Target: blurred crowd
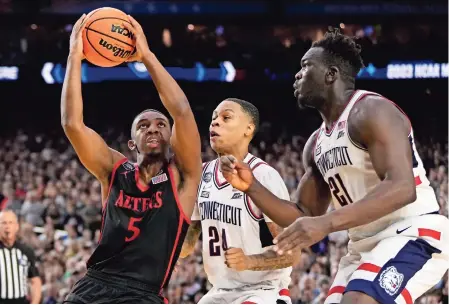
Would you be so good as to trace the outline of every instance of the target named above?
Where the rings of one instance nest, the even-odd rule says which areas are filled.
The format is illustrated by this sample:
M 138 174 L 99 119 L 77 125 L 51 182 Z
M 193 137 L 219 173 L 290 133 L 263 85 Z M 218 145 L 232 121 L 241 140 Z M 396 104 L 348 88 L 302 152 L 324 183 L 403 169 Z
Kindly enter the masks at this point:
M 100 185 L 80 164 L 73 150 L 65 138 L 28 133 L 18 131 L 16 135 L 0 139 L 0 209 L 5 208 L 13 209 L 20 217 L 21 228 L 20 238 L 35 249 L 38 260 L 38 266 L 43 282 L 43 303 L 50 304 L 61 303 L 71 287 L 86 271 L 85 262 L 92 252 L 98 240 L 101 221 L 101 208 Z M 346 254 L 347 232 L 335 232 L 311 248 L 303 250 L 301 262 L 294 268 L 290 290 L 293 303 L 323 303 L 326 297 L 336 271 L 340 258 Z M 294 201 L 296 196 L 295 189 L 303 173 L 301 165 L 301 152 L 306 139 L 300 136 L 289 135 L 269 142 L 260 140 L 251 147 L 251 152 L 265 160 L 281 173 Z M 181 262 L 177 272 L 173 274 L 166 296 L 171 303 L 197 303 L 210 287 L 203 269 L 200 243 L 198 243 L 195 253 Z M 417 146 L 440 205 L 440 213 L 447 216 L 448 178 L 448 142 L 437 143 L 427 139 L 425 143 Z M 448 284 L 447 277 L 420 299 L 416 303 L 448 303 Z M 103 135 L 111 146 L 125 153 L 130 159 L 135 160 L 126 147 L 127 137 L 123 134 L 109 133 Z M 203 157 L 205 161 L 216 157 L 210 148 L 207 141 L 204 141 Z
M 260 26 L 254 27 L 231 25 L 166 24 L 145 24 L 144 26 L 150 46 L 166 66 L 177 66 L 192 67 L 197 61 L 207 66 L 216 67 L 220 62 L 231 61 L 236 68 L 257 68 L 263 63 L 262 69 L 281 69 L 288 73 L 293 68 L 291 62 L 299 62 L 298 57 L 308 49 L 313 41 L 320 39 L 328 29 L 328 25 L 310 25 Z M 392 60 L 434 60 L 438 62 L 447 62 L 447 52 L 448 34 L 446 24 L 432 24 L 423 22 L 406 25 L 396 24 L 373 24 L 363 25 L 339 23 L 334 25 L 347 35 L 357 37 L 362 47 L 362 55 L 366 63 L 372 63 L 376 66 L 384 66 Z M 59 23 L 48 25 L 33 23 L 31 24 L 6 27 L 0 38 L 0 66 L 48 62 L 64 62 L 68 53 L 69 36 L 73 25 Z M 141 17 L 141 21 L 147 20 Z M 276 57 L 276 61 L 270 60 Z

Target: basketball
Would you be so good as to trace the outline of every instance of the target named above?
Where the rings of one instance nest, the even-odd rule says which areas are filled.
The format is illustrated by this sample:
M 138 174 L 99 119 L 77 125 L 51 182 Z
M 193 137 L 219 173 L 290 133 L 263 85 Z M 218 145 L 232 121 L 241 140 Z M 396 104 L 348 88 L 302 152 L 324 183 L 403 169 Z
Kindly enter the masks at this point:
M 131 55 L 135 48 L 135 44 L 133 40 L 134 34 L 129 31 L 121 24 L 129 22 L 127 16 L 124 12 L 114 8 L 105 7 L 96 10 L 90 13 L 82 34 L 83 40 L 83 50 L 85 58 L 92 64 L 102 67 L 111 67 L 116 66 L 124 62 Z

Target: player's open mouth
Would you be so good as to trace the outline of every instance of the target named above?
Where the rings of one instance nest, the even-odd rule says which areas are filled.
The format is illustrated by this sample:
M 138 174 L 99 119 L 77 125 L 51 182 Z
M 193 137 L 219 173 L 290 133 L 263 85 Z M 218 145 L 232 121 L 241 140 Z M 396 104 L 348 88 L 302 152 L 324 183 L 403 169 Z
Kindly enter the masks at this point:
M 211 131 L 210 134 L 210 138 L 213 142 L 218 136 L 219 138 L 219 134 L 214 131 Z
M 159 139 L 155 138 L 148 137 L 146 140 L 146 142 L 147 146 L 148 146 L 152 148 L 158 147 L 160 144 L 160 143 Z

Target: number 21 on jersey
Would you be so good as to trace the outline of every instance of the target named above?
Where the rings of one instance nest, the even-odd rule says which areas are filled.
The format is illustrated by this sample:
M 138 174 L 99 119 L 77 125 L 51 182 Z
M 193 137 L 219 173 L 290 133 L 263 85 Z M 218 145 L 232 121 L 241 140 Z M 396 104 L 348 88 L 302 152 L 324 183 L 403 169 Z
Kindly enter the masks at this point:
M 225 251 L 228 249 L 226 237 L 226 232 L 224 228 L 222 229 L 221 240 L 221 246 L 220 243 L 220 239 L 219 230 L 214 226 L 210 226 L 208 231 L 209 235 L 209 246 L 210 256 L 220 256 L 221 254 L 221 248 Z

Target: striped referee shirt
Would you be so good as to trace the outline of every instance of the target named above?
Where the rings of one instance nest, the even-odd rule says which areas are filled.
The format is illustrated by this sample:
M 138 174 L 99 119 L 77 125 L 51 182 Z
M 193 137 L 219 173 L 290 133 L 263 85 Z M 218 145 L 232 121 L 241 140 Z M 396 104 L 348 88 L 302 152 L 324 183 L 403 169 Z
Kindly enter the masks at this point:
M 29 247 L 19 242 L 15 242 L 11 248 L 6 247 L 1 241 L 0 244 L 0 303 L 8 303 L 9 300 L 14 300 L 25 299 L 28 295 L 28 279 L 39 276 L 38 271 L 35 264 L 36 260 L 33 250 Z

